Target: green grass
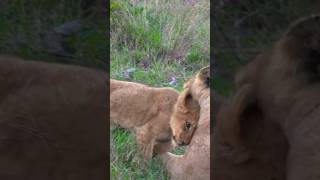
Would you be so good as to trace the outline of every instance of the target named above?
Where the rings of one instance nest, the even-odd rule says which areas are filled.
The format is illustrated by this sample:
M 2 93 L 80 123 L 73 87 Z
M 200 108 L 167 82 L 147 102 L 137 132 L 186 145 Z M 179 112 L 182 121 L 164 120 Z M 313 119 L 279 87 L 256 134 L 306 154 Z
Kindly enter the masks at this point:
M 111 37 L 110 42 L 111 60 L 110 64 L 111 74 L 111 78 L 138 82 L 152 86 L 158 87 L 169 86 L 181 91 L 184 82 L 194 75 L 199 69 L 209 64 L 210 34 L 209 4 L 209 0 L 204 0 L 200 1 L 194 5 L 190 5 L 181 0 L 166 1 L 166 0 L 144 2 L 143 1 L 111 0 Z M 143 160 L 138 157 L 138 148 L 133 133 L 122 129 L 116 128 L 111 131 L 111 175 L 112 179 L 168 179 L 168 175 L 159 158 L 151 160 L 149 169 L 143 167 Z M 185 149 L 179 148 L 172 152 L 176 154 L 183 154 Z
M 113 143 L 111 146 L 111 163 L 110 163 L 112 179 L 126 180 L 127 179 L 168 179 L 167 174 L 162 166 L 160 159 L 156 158 L 153 159 L 149 162 L 151 166 L 147 168 L 149 169 L 142 168 L 143 164 L 144 164 L 144 160 L 139 158 L 138 146 L 135 142 L 135 138 L 134 138 L 133 134 L 126 130 L 117 128 L 111 131 L 113 139 Z

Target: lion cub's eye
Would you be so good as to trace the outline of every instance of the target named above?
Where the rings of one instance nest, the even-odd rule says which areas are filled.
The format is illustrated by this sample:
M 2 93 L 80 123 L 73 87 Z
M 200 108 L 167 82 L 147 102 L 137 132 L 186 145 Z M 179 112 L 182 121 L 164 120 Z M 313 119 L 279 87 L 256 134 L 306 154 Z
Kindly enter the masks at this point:
M 188 131 L 191 127 L 191 123 L 190 122 L 186 122 L 185 125 L 185 126 Z

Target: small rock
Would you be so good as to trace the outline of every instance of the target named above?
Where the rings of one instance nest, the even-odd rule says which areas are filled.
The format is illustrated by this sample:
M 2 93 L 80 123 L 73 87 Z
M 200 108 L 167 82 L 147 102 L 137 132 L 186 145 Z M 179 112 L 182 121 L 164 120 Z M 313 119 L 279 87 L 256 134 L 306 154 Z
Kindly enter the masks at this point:
M 177 86 L 176 85 L 178 84 L 177 80 L 175 76 L 172 76 L 170 79 L 172 80 L 168 83 L 171 85 Z
M 133 73 L 137 70 L 134 68 L 130 68 L 126 70 L 122 73 L 125 78 L 128 79 L 132 79 L 133 77 Z

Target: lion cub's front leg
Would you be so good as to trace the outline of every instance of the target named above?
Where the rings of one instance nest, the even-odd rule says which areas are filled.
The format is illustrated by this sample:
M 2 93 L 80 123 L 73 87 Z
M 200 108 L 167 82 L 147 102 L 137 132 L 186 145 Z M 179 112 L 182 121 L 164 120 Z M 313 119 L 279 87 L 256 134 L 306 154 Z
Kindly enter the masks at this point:
M 153 150 L 155 143 L 155 139 L 152 137 L 154 137 L 151 132 L 146 126 L 141 126 L 143 127 L 135 128 L 136 135 L 136 139 L 140 149 L 141 154 L 145 159 L 149 159 L 152 158 Z

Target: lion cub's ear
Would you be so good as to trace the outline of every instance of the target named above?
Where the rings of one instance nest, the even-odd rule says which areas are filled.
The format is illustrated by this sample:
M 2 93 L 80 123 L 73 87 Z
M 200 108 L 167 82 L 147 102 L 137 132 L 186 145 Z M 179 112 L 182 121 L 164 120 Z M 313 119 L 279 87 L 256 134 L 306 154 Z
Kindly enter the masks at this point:
M 192 96 L 191 92 L 189 88 L 186 88 L 180 95 L 178 101 L 181 101 L 177 103 L 179 103 L 190 110 L 197 108 L 199 108 L 199 104 L 198 103 Z
M 221 146 L 222 153 L 225 158 L 230 160 L 237 164 L 247 162 L 251 157 L 251 153 L 249 149 L 245 146 L 241 134 L 242 134 L 241 129 L 244 120 L 246 120 L 242 118 L 243 113 L 254 103 L 254 97 L 253 90 L 251 85 L 245 85 L 240 89 L 236 93 L 225 106 L 221 107 L 221 109 L 217 116 L 218 121 L 217 122 L 217 134 L 219 134 L 219 142 Z
M 299 19 L 299 20 L 294 23 L 290 26 L 285 34 L 285 37 L 290 38 L 298 42 L 300 42 L 299 44 L 295 44 L 295 46 L 314 48 L 318 49 L 319 47 L 318 45 L 320 44 L 319 40 L 320 32 L 320 15 L 313 15 L 306 18 Z
M 202 68 L 199 72 L 197 76 L 197 78 L 203 82 L 209 87 L 210 79 L 210 66 L 205 66 L 207 67 Z
M 297 60 L 298 66 L 299 68 L 303 69 L 304 72 L 308 73 L 308 78 L 311 80 L 320 80 L 320 21 L 320 15 L 314 15 L 309 17 L 301 19 L 296 22 L 290 26 L 282 40 L 283 43 L 282 46 L 291 57 L 292 59 Z
M 189 79 L 186 83 L 185 82 L 183 88 L 186 89 L 186 88 L 190 88 L 192 83 L 193 79 Z

